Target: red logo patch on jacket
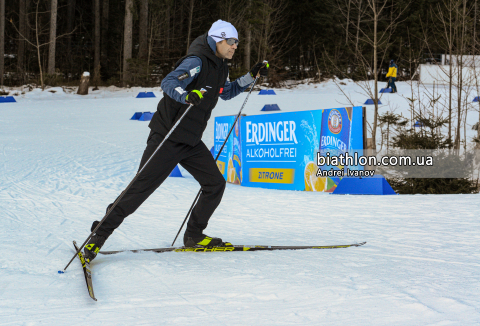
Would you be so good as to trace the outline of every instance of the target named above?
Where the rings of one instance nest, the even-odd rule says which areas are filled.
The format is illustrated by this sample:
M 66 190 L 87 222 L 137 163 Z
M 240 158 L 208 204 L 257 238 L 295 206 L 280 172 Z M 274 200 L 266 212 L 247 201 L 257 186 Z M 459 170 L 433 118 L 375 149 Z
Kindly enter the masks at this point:
M 220 88 L 219 93 L 220 94 L 224 93 L 223 92 L 223 89 L 225 88 Z

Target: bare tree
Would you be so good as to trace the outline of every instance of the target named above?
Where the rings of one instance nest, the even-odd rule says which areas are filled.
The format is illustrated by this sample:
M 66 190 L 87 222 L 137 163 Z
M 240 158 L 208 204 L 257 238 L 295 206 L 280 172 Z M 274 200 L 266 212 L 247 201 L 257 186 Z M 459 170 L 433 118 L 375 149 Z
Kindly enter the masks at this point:
M 66 32 L 71 34 L 74 28 L 75 10 L 75 8 L 76 0 L 68 0 L 67 5 L 67 28 Z M 67 53 L 71 53 L 71 35 L 67 35 Z
M 147 59 L 148 43 L 148 16 L 149 18 L 148 11 L 148 0 L 142 0 L 140 1 L 139 24 L 139 47 L 138 58 L 143 60 Z
M 25 41 L 20 37 L 18 41 L 17 62 L 17 70 L 20 76 L 20 79 L 23 84 L 24 78 L 24 68 L 25 46 Z M 25 0 L 19 0 L 19 29 L 22 34 L 26 36 L 26 5 Z
M 4 81 L 4 65 L 5 45 L 5 41 L 4 43 L 5 37 L 5 0 L 0 0 L 0 85 L 2 85 L 3 87 Z
M 438 23 L 439 27 L 435 26 L 436 29 L 442 31 L 436 39 L 437 44 L 449 54 L 445 56 L 446 65 L 438 65 L 439 68 L 442 73 L 442 77 L 434 77 L 440 79 L 439 82 L 448 85 L 448 96 L 443 105 L 446 109 L 448 113 L 448 139 L 453 148 L 458 151 L 461 146 L 461 138 L 462 122 L 465 118 L 469 107 L 465 101 L 468 97 L 472 89 L 469 85 L 475 85 L 476 76 L 466 76 L 463 74 L 465 65 L 472 66 L 471 59 L 464 59 L 464 56 L 470 48 L 469 44 L 472 43 L 472 36 L 475 36 L 476 31 L 471 29 L 470 15 L 476 7 L 475 4 L 470 4 L 465 0 L 445 0 L 436 6 L 435 10 L 431 11 Z M 457 120 L 455 128 L 454 125 L 455 112 Z M 475 60 L 473 60 L 473 68 L 475 72 Z M 456 100 L 456 111 L 454 107 L 454 100 Z M 473 39 L 473 43 L 477 42 Z
M 251 15 L 252 5 L 252 0 L 248 0 L 247 9 L 246 7 L 247 12 L 247 16 L 245 20 L 245 35 L 244 56 L 244 68 L 248 70 L 251 66 L 251 50 L 252 34 L 251 25 L 249 21 Z
M 170 37 L 171 32 L 170 34 L 171 6 L 171 1 L 173 0 L 165 0 L 165 22 L 164 26 L 165 30 L 165 41 L 166 47 L 164 47 L 164 54 L 165 56 L 167 52 L 168 54 L 168 49 L 170 49 L 170 43 L 171 39 Z
M 458 53 L 456 57 L 457 59 L 458 74 L 457 75 L 457 128 L 455 138 L 454 149 L 460 149 L 461 128 L 462 104 L 462 94 L 464 91 L 463 69 L 464 65 L 464 61 L 463 56 L 466 51 L 468 39 L 466 33 L 467 35 L 467 26 L 466 20 L 470 18 L 466 17 L 469 13 L 471 8 L 467 8 L 467 0 L 462 0 L 461 5 L 457 7 L 456 15 L 457 17 L 459 30 L 457 40 L 457 46 L 456 46 Z M 467 106 L 465 106 L 465 118 L 467 114 Z M 466 137 L 465 139 L 465 145 L 466 143 Z
M 283 0 L 264 0 L 262 8 L 257 8 L 261 15 L 262 29 L 256 30 L 254 35 L 259 47 L 257 53 L 257 63 L 263 60 L 267 60 L 271 61 L 273 66 L 279 67 L 282 64 L 277 60 L 286 49 L 287 45 L 286 39 L 289 39 L 294 26 L 289 23 L 286 17 L 287 3 Z M 286 32 L 286 36 L 281 39 L 274 38 L 274 33 Z
M 189 45 L 190 47 L 190 42 L 192 26 L 193 15 L 195 0 L 190 0 L 189 9 L 188 27 L 187 36 L 187 40 L 186 45 L 187 49 L 186 51 L 188 54 Z
M 345 40 L 345 44 L 348 44 L 349 38 L 349 27 L 350 19 L 351 5 L 351 1 L 353 0 L 348 0 L 347 8 L 346 13 L 347 17 L 346 18 L 346 27 Z
M 442 3 L 437 5 L 437 16 L 443 28 L 443 32 L 444 34 L 443 39 L 447 47 L 450 60 L 449 61 L 449 67 L 447 75 L 449 79 L 448 83 L 449 87 L 448 106 L 448 140 L 452 143 L 452 98 L 453 84 L 454 73 L 452 68 L 453 62 L 451 59 L 453 54 L 454 35 L 453 34 L 454 22 L 453 15 L 455 8 L 454 0 L 444 0 Z
M 132 12 L 133 8 L 133 0 L 125 0 L 125 15 L 124 36 L 124 40 L 123 63 L 123 80 L 124 86 L 130 80 L 129 71 L 129 61 L 132 57 L 132 36 L 133 14 Z
M 355 53 L 359 53 L 359 39 L 360 33 L 361 17 L 363 16 L 362 7 L 362 0 L 360 0 L 358 1 L 357 16 L 356 32 L 356 36 L 355 41 L 356 39 L 355 48 Z
M 99 73 L 100 75 L 100 43 L 101 39 L 100 16 L 100 0 L 94 0 L 94 5 L 95 3 L 94 10 L 95 14 L 94 35 L 94 69 L 95 73 L 94 78 L 96 85 L 99 81 L 100 79 Z
M 30 45 L 36 49 L 37 55 L 38 64 L 40 76 L 40 82 L 43 91 L 45 87 L 44 82 L 42 60 L 41 51 L 40 51 L 43 46 L 49 45 L 52 42 L 50 41 L 44 43 L 40 43 L 40 38 L 42 34 L 45 34 L 45 28 L 40 23 L 39 15 L 42 14 L 39 9 L 40 0 L 36 0 L 35 21 L 35 29 L 34 27 L 35 34 L 35 42 L 30 41 L 28 37 L 19 31 L 16 25 L 11 21 L 10 21 L 16 31 L 20 37 L 24 40 Z M 67 33 L 59 36 L 56 36 L 53 40 L 55 43 L 57 39 L 69 35 L 74 32 L 74 29 L 71 33 Z M 0 38 L 0 42 L 4 39 Z M 51 1 L 57 1 L 53 0 Z M 51 25 L 50 28 L 51 31 Z M 5 0 L 0 0 L 1 1 Z
M 101 41 L 102 39 L 101 46 L 101 64 L 103 70 L 107 69 L 108 65 L 108 40 L 109 18 L 109 0 L 103 0 L 102 13 L 102 30 Z
M 166 32 L 164 26 L 166 23 L 164 17 L 166 16 L 165 7 L 161 6 L 160 8 L 151 11 L 150 26 L 150 42 L 149 46 L 148 63 L 152 60 L 162 60 L 165 56 L 165 36 Z
M 480 92 L 480 79 L 479 74 L 480 76 L 479 66 L 476 57 L 473 60 L 474 78 L 475 85 L 477 97 Z M 475 124 L 473 129 L 476 129 L 477 133 L 476 139 L 473 140 L 476 142 L 476 150 L 480 150 L 480 102 L 477 98 L 477 109 L 479 113 L 479 121 Z M 476 56 L 480 53 L 480 49 L 478 46 L 479 43 L 476 37 L 475 27 L 474 29 L 473 46 L 472 53 Z M 474 22 L 476 22 L 477 10 L 477 1 L 475 1 L 475 17 Z M 477 156 L 480 156 L 480 151 L 477 152 Z M 477 160 L 480 161 L 480 157 L 477 157 Z
M 349 25 L 352 25 L 356 30 L 357 35 L 355 47 L 355 57 L 360 66 L 359 70 L 365 74 L 365 81 L 356 82 L 362 89 L 374 102 L 374 119 L 372 131 L 372 139 L 374 150 L 376 147 L 376 136 L 378 121 L 378 114 L 379 110 L 378 103 L 379 99 L 378 95 L 379 91 L 378 86 L 380 69 L 378 64 L 384 61 L 386 50 L 389 46 L 389 42 L 393 32 L 400 22 L 400 19 L 410 3 L 409 2 L 400 6 L 385 1 L 377 0 L 366 0 L 366 7 L 362 9 L 362 0 L 338 0 L 337 7 L 345 18 L 349 17 Z M 358 44 L 360 42 L 373 51 L 372 57 L 367 56 L 362 53 L 363 47 Z M 350 18 L 349 10 L 353 7 L 358 11 L 359 15 L 356 20 Z M 371 24 L 360 27 L 361 19 L 360 15 Z M 379 29 L 379 23 L 384 20 L 388 20 L 385 27 Z M 369 79 L 373 77 L 373 85 L 369 84 Z M 390 12 L 390 16 L 387 19 L 385 13 Z M 346 2 L 344 6 L 342 1 Z
M 56 41 L 57 18 L 57 0 L 51 0 L 50 32 L 49 47 L 48 66 L 47 73 L 51 75 L 55 75 L 55 63 Z

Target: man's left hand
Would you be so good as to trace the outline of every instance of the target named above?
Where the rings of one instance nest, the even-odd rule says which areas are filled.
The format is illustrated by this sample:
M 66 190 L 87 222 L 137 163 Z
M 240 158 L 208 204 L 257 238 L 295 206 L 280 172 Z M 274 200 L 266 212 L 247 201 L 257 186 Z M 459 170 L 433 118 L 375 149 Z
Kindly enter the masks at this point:
M 263 63 L 258 63 L 252 67 L 250 73 L 253 78 L 256 78 L 260 76 L 267 77 L 268 75 L 268 71 L 269 65 L 270 64 L 266 63 L 261 62 Z

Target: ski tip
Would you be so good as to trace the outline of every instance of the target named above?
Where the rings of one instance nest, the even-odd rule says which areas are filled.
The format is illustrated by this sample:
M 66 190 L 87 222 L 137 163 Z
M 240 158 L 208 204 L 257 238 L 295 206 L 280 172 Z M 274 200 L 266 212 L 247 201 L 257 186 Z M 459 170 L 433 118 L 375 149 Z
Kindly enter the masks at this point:
M 60 274 L 64 274 L 66 272 L 59 270 L 58 273 Z

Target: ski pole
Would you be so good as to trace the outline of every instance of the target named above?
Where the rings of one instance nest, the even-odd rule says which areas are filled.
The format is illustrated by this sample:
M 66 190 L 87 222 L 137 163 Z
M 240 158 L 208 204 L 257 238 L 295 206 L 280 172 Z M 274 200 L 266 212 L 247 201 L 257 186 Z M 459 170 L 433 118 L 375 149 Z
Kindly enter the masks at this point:
M 124 196 L 129 189 L 132 185 L 137 179 L 140 174 L 169 137 L 171 135 L 182 120 L 193 106 L 193 104 L 190 104 L 182 115 L 167 134 L 163 140 L 157 147 L 150 157 L 140 169 L 134 177 L 130 183 L 115 201 L 112 205 L 107 211 L 105 215 L 81 246 L 78 249 L 64 269 L 63 271 L 67 271 L 66 270 L 74 259 L 99 228 Z M 202 94 L 206 92 L 206 90 L 202 88 L 201 90 Z
M 237 115 L 235 120 L 231 128 L 217 155 L 215 159 L 215 163 L 217 161 L 228 139 L 234 128 L 236 123 L 239 118 L 244 107 L 257 81 L 259 77 L 255 77 L 255 79 L 249 92 L 240 110 Z M 202 189 L 200 189 L 189 210 L 173 242 L 172 241 L 172 246 L 173 246 L 185 224 L 193 209 L 202 191 Z M 263 61 L 263 63 L 267 64 L 268 62 L 267 61 Z

